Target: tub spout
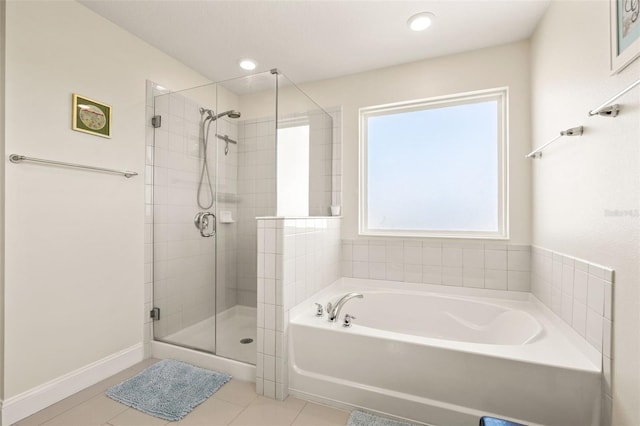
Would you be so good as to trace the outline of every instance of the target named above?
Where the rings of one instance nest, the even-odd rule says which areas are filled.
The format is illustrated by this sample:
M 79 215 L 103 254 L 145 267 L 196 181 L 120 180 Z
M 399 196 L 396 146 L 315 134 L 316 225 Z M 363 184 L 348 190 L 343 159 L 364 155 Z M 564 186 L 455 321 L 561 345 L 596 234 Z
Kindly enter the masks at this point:
M 333 305 L 332 303 L 328 303 L 327 307 L 328 319 L 331 322 L 335 322 L 339 316 L 340 312 L 342 308 L 346 302 L 353 298 L 363 298 L 363 294 L 359 293 L 352 292 L 345 295 L 341 298 Z

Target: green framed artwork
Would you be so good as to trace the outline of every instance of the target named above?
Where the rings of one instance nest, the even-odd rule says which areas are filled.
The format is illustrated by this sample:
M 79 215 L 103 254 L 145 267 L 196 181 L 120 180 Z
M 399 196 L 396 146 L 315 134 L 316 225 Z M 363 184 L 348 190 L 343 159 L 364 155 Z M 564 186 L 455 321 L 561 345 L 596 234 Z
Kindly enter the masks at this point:
M 640 56 L 640 6 L 638 0 L 609 0 L 610 4 L 611 60 L 611 72 L 615 74 L 620 72 L 631 63 Z
M 73 94 L 72 119 L 72 129 L 78 131 L 95 135 L 107 138 L 111 138 L 111 107 L 108 105 L 77 94 Z

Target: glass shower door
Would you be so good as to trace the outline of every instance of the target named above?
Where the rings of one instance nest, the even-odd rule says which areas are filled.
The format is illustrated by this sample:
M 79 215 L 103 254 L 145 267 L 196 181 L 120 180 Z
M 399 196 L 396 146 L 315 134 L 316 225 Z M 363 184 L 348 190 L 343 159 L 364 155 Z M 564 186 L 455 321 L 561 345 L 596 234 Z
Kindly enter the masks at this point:
M 257 324 L 264 328 L 263 321 L 276 319 L 276 293 L 269 300 L 271 309 L 267 312 L 257 310 L 257 217 L 276 215 L 276 136 L 277 74 L 266 72 L 176 92 L 159 95 L 154 98 L 154 113 L 160 126 L 154 129 L 153 173 L 154 239 L 154 307 L 159 308 L 159 319 L 154 322 L 154 339 L 160 341 L 211 353 L 246 363 L 256 364 Z
M 165 342 L 212 353 L 216 353 L 216 294 L 215 177 L 216 143 L 205 144 L 207 122 L 209 126 L 209 141 L 214 140 L 215 128 L 207 119 L 206 100 L 210 99 L 213 106 L 216 96 L 215 86 L 155 96 L 156 127 L 154 131 L 153 171 L 154 263 L 154 307 L 159 309 L 159 318 L 154 323 L 154 339 Z

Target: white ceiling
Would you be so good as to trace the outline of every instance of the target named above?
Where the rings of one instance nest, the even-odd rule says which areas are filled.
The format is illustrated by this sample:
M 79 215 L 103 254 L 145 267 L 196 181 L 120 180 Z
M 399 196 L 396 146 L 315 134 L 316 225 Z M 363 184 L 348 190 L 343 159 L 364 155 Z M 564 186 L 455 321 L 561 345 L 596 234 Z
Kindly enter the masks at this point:
M 261 0 L 202 0 L 198 1 L 176 0 L 80 0 L 84 5 L 214 81 L 220 81 L 252 73 L 239 69 L 238 60 L 247 56 L 257 61 L 258 67 L 254 72 L 277 68 L 297 83 L 319 80 L 465 51 L 512 42 L 529 38 L 551 0 L 438 0 L 416 1 L 386 0 Z M 428 10 L 436 15 L 433 27 L 423 32 L 417 33 L 409 30 L 405 22 L 411 15 Z

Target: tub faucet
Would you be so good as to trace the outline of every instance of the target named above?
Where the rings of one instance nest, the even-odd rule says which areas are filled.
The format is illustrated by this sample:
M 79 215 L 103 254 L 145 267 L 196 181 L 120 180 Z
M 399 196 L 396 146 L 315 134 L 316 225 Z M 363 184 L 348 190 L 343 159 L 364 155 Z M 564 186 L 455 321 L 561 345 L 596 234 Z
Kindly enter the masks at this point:
M 344 304 L 348 301 L 353 298 L 363 298 L 363 294 L 359 293 L 352 292 L 345 295 L 341 298 L 333 305 L 332 303 L 328 303 L 327 306 L 328 320 L 331 322 L 335 322 L 339 316 L 341 310 Z

